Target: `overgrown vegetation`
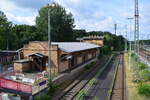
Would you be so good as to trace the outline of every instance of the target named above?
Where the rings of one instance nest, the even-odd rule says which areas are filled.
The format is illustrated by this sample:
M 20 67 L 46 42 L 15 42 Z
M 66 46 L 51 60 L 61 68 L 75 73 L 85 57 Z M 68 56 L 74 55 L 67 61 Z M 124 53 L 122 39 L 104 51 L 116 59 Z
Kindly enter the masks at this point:
M 85 68 L 88 70 L 93 67 L 96 63 L 94 60 L 92 63 L 91 61 L 91 63 L 86 65 Z
M 43 95 L 39 96 L 36 97 L 35 100 L 52 100 L 52 96 L 53 97 L 56 90 L 57 86 L 56 86 L 52 83 L 52 79 L 50 77 L 48 80 L 48 89 Z
M 133 82 L 134 82 L 138 84 L 137 90 L 138 92 L 138 94 L 145 96 L 150 96 L 150 85 L 146 83 L 150 81 L 150 72 L 147 65 L 140 61 L 136 55 L 134 54 L 132 54 L 132 61 L 131 59 L 132 63 L 133 79 L 134 77 Z
M 88 84 L 91 86 L 96 84 L 96 79 L 91 79 L 93 80 L 90 80 Z
M 145 96 L 150 96 L 150 84 L 143 83 L 139 85 L 138 88 L 138 94 Z
M 83 98 L 84 98 L 86 94 L 83 88 L 82 90 L 80 90 L 76 97 L 76 100 L 83 100 Z

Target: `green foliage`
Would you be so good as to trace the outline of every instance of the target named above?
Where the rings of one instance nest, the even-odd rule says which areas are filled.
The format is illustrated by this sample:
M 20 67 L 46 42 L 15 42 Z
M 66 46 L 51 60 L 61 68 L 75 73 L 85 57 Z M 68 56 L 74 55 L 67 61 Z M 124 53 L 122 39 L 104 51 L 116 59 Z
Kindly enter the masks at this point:
M 24 47 L 22 46 L 30 41 L 41 40 L 41 35 L 37 32 L 35 31 L 37 30 L 35 26 L 23 25 L 15 25 L 12 27 L 12 31 L 16 37 L 16 40 L 14 42 L 16 46 L 14 47 L 19 48 Z
M 111 54 L 111 47 L 107 45 L 105 45 L 101 48 L 100 49 L 100 55 L 99 56 L 103 55 L 107 55 Z
M 88 69 L 89 69 L 94 66 L 96 62 L 92 61 L 94 62 L 90 62 L 92 63 L 86 65 L 85 68 Z
M 93 79 L 89 81 L 89 85 L 91 85 L 91 86 L 95 84 L 96 84 L 96 79 Z
M 28 43 L 28 41 L 40 40 L 38 37 L 42 37 L 35 31 L 37 30 L 35 26 L 23 25 L 12 25 L 11 22 L 8 22 L 6 17 L 3 12 L 0 11 L 0 13 L 2 13 L 0 17 L 0 49 L 11 49 L 11 50 L 20 48 L 24 45 L 22 44 Z
M 142 79 L 146 81 L 146 80 L 150 80 L 150 71 L 146 69 L 142 70 L 139 72 L 139 74 L 141 78 Z
M 111 94 L 112 94 L 112 89 L 109 89 L 108 93 Z
M 35 100 L 52 100 L 50 96 L 46 94 L 43 95 L 35 97 Z
M 133 53 L 131 53 L 131 57 L 135 57 L 135 54 Z
M 138 90 L 138 94 L 146 96 L 150 96 L 150 85 L 148 84 L 143 84 L 145 83 L 141 84 L 140 84 L 137 89 Z
M 12 25 L 10 21 L 9 23 L 6 16 L 3 12 L 0 11 L 0 49 L 6 49 L 13 48 L 13 43 L 12 42 L 15 36 L 14 35 L 13 33 L 12 35 L 11 29 Z
M 77 95 L 76 100 L 83 100 L 83 98 L 84 98 L 86 94 L 84 90 L 82 88 L 82 91 L 81 89 Z
M 57 87 L 52 83 L 52 79 L 50 78 L 48 78 L 48 90 L 44 95 L 38 96 L 34 99 L 37 100 L 52 100 L 52 98 L 55 92 Z
M 79 30 L 75 29 L 74 31 L 73 29 L 73 36 L 75 37 L 73 37 L 76 42 L 77 37 L 78 38 L 81 38 L 85 36 L 88 36 L 87 32 L 85 31 L 87 30 Z
M 86 69 L 90 69 L 90 65 L 88 64 L 86 65 L 85 66 Z
M 56 90 L 56 87 L 53 83 L 51 78 L 49 78 L 48 81 L 48 94 L 51 98 L 53 96 Z
M 51 37 L 52 41 L 63 42 L 67 42 L 72 41 L 70 42 L 76 41 L 76 38 L 92 35 L 97 35 L 104 36 L 104 46 L 101 50 L 102 54 L 110 54 L 112 50 L 123 50 L 124 48 L 124 39 L 122 36 L 118 36 L 114 35 L 109 32 L 95 31 L 87 32 L 84 30 L 76 30 L 74 29 L 75 25 L 74 26 L 74 21 L 73 17 L 71 13 L 67 13 L 65 9 L 60 5 L 56 4 L 56 7 L 52 8 L 44 8 L 44 7 L 39 10 L 39 14 L 36 18 L 36 24 L 35 26 L 23 25 L 14 25 L 10 22 L 7 19 L 4 13 L 0 11 L 0 50 L 8 49 L 12 50 L 22 48 L 24 44 L 28 43 L 30 41 L 43 41 L 48 40 L 48 16 L 48 9 L 50 12 L 50 16 L 51 22 L 50 20 L 51 26 Z
M 37 16 L 36 21 L 36 26 L 22 25 L 13 25 L 9 22 L 8 22 L 6 17 L 3 12 L 0 11 L 0 49 L 2 50 L 7 49 L 7 48 L 12 50 L 22 48 L 24 44 L 28 43 L 30 41 L 40 41 L 47 40 L 48 35 L 47 34 L 48 23 L 48 8 L 41 8 L 39 11 L 39 16 Z M 61 6 L 57 4 L 58 5 L 54 8 L 50 8 L 51 22 L 51 38 L 53 41 L 57 41 L 64 42 L 73 41 L 73 36 L 74 20 L 71 13 L 67 13 L 65 9 Z
M 56 3 L 56 7 L 52 8 L 44 8 L 44 7 L 39 10 L 39 16 L 36 17 L 36 26 L 38 30 L 38 32 L 40 32 L 43 38 L 43 40 L 47 40 L 47 36 L 48 30 L 47 28 L 48 24 L 48 11 L 50 12 L 50 16 L 51 22 L 50 20 L 51 26 L 51 36 L 52 41 L 63 42 L 73 41 L 73 32 L 74 24 L 74 20 L 71 13 L 67 13 L 65 9 L 61 6 L 57 4 Z
M 139 62 L 138 65 L 138 69 L 141 70 L 147 69 L 147 65 L 143 64 L 145 63 Z

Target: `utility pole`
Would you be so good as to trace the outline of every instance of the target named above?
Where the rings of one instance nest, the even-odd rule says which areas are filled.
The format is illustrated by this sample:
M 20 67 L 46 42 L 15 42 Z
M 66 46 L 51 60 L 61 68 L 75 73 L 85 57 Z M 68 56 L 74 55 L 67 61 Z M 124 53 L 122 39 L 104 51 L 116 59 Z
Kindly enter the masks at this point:
M 49 4 L 44 7 L 47 8 L 48 8 L 48 64 L 49 70 L 48 68 L 49 71 L 49 73 L 50 79 L 52 75 L 51 70 L 51 28 L 50 19 L 51 21 L 50 16 L 50 11 L 51 9 L 49 8 L 53 8 L 57 5 L 54 3 L 50 4 Z
M 130 46 L 129 49 L 130 47 L 129 51 L 130 49 L 129 54 L 129 67 L 131 70 L 131 57 L 132 45 L 131 38 L 132 34 L 131 36 L 132 32 L 132 19 L 134 18 L 129 17 L 131 18 L 126 18 L 129 20 L 130 24 L 130 36 L 129 34 L 130 38 L 129 37 L 130 41 L 129 39 L 130 43 Z
M 125 25 L 125 52 L 127 52 L 127 25 Z
M 116 36 L 117 34 L 117 24 L 114 24 L 115 34 Z
M 134 46 L 135 44 L 134 48 L 136 53 L 139 54 L 139 13 L 138 0 L 135 0 L 135 27 L 134 40 L 135 41 Z

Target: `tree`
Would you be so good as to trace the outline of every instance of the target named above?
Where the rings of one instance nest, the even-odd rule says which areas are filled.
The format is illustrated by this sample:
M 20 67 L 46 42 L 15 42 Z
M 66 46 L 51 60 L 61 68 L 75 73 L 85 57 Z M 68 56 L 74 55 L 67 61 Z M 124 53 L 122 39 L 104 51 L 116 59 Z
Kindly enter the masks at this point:
M 47 30 L 48 26 L 47 22 L 48 24 L 48 9 L 50 9 L 50 18 L 51 22 L 50 20 L 51 26 L 51 36 L 52 41 L 62 42 L 66 42 L 74 40 L 73 39 L 73 34 L 74 22 L 74 18 L 73 20 L 72 15 L 71 13 L 67 13 L 65 9 L 61 6 L 57 4 L 56 3 L 56 7 L 54 8 L 44 8 L 44 7 L 39 10 L 39 16 L 36 17 L 36 26 L 38 30 L 38 32 L 42 35 L 43 39 L 43 40 L 47 40 L 47 38 L 48 34 L 47 36 L 48 31 Z
M 10 21 L 9 23 L 6 16 L 1 10 L 0 13 L 0 49 L 3 49 L 1 50 L 6 49 L 12 49 L 13 47 L 13 38 L 15 38 L 15 37 L 11 31 L 11 29 L 12 25 Z
M 88 35 L 101 35 L 102 37 L 103 33 L 102 31 L 91 31 L 86 33 L 88 33 Z
M 17 49 L 22 47 L 22 46 L 30 41 L 41 40 L 42 40 L 42 36 L 38 33 L 36 27 L 35 26 L 23 25 L 14 25 L 12 28 L 12 32 L 15 34 L 16 38 L 16 46 L 15 46 Z
M 87 30 L 79 29 L 81 30 L 77 29 L 79 30 L 76 29 L 74 30 L 73 31 L 74 40 L 75 42 L 77 38 L 81 38 L 88 35 L 86 31 Z

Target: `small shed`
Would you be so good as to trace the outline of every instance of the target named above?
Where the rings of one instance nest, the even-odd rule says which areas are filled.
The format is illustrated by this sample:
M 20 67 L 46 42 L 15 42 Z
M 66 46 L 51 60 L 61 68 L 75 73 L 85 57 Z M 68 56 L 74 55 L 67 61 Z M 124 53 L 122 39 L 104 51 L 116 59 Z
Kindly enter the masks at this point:
M 19 73 L 29 71 L 31 68 L 30 69 L 31 65 L 31 61 L 27 59 L 22 59 L 24 60 L 20 60 L 14 61 L 14 71 L 17 72 L 21 72 Z
M 48 56 L 44 55 L 40 53 L 32 53 L 34 54 L 30 54 L 29 53 L 28 58 L 29 56 L 32 62 L 32 66 L 34 66 L 32 68 L 37 71 L 41 71 L 46 70 L 46 61 L 48 60 Z

